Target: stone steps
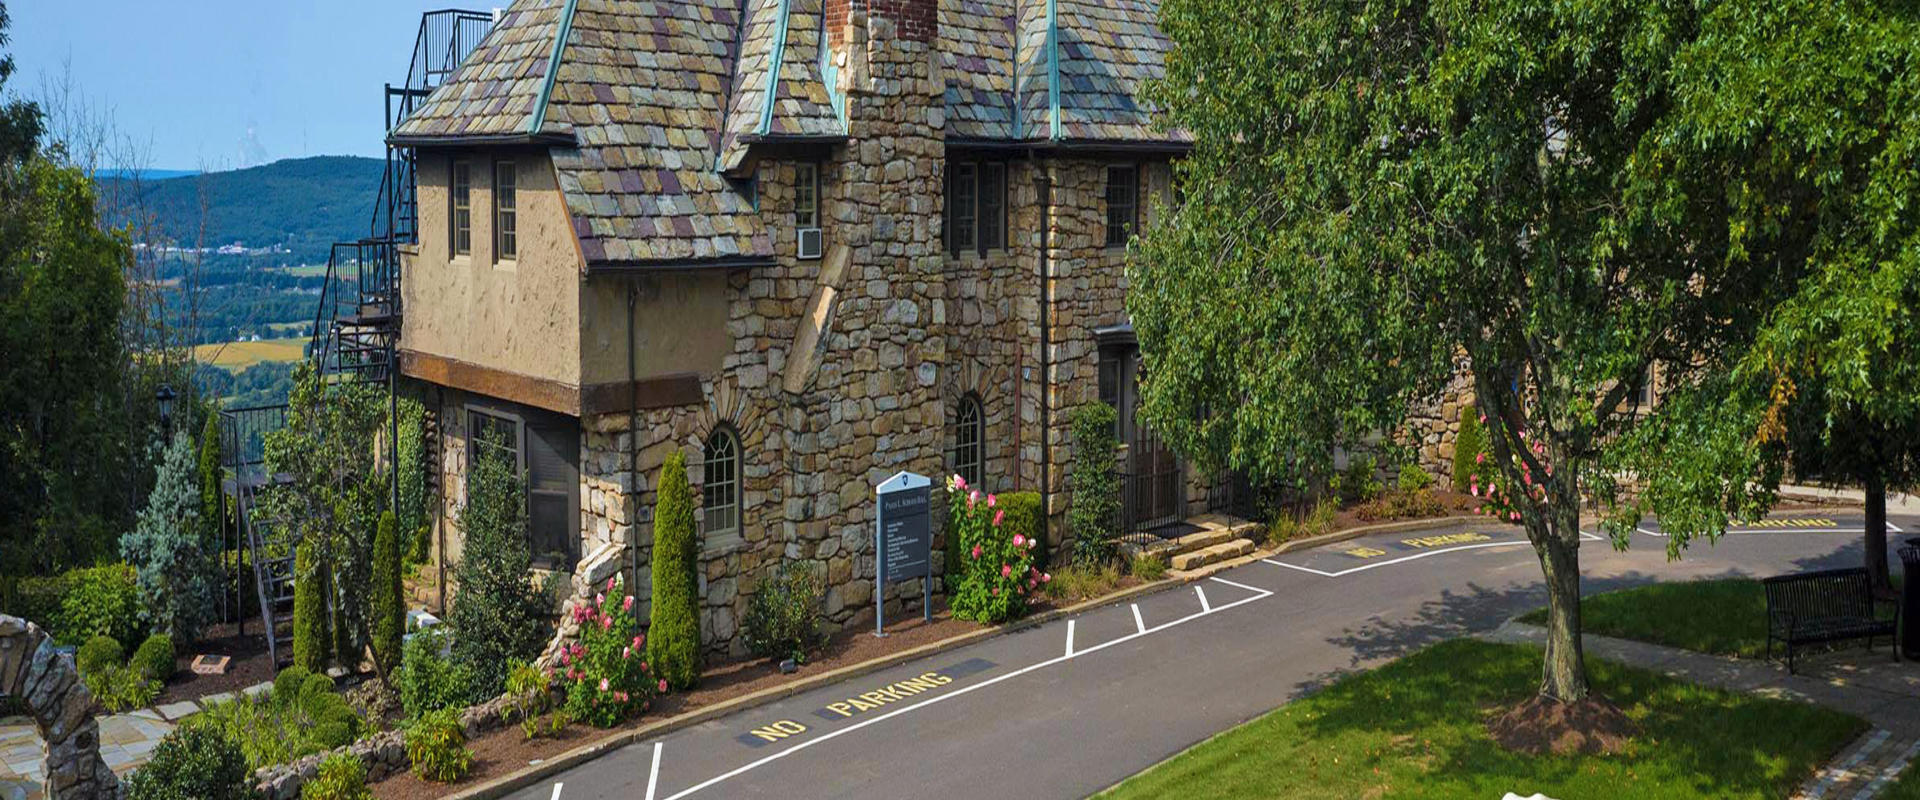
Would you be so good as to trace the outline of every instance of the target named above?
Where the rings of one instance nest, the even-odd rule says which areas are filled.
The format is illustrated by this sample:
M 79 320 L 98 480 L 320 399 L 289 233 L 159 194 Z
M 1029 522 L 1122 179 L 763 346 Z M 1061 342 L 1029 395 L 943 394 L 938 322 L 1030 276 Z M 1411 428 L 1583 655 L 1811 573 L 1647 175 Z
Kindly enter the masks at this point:
M 1246 555 L 1254 550 L 1254 543 L 1244 538 L 1229 537 L 1228 540 L 1198 549 L 1174 555 L 1170 560 L 1169 565 L 1172 570 L 1178 572 L 1189 571 L 1222 561 Z

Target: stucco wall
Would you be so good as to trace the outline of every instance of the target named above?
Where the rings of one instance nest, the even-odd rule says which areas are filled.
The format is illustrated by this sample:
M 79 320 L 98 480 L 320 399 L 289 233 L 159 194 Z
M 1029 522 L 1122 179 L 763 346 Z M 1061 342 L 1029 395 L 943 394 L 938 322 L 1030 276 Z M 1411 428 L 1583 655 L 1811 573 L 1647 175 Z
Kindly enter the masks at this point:
M 623 341 L 627 331 L 627 299 L 630 286 L 636 293 L 633 323 L 635 377 L 641 380 L 668 373 L 689 372 L 710 376 L 718 372 L 733 346 L 728 328 L 730 298 L 736 292 L 724 270 L 627 277 L 596 277 L 583 284 L 581 314 L 581 379 L 584 385 L 628 380 L 628 352 Z
M 544 152 L 522 151 L 423 152 L 419 159 L 419 242 L 412 256 L 404 257 L 402 349 L 576 386 L 581 380 L 581 262 L 549 159 Z M 496 263 L 493 251 L 493 162 L 501 157 L 514 159 L 518 176 L 517 201 L 518 259 Z M 454 259 L 450 254 L 449 163 L 456 156 L 472 163 L 472 253 Z

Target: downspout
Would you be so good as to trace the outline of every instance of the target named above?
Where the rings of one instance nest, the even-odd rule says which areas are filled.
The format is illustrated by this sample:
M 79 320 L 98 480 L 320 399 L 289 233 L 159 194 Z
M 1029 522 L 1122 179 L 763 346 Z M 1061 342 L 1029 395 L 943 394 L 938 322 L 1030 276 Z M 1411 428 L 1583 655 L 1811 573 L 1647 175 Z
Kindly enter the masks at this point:
M 1051 505 L 1052 484 L 1050 479 L 1052 465 L 1051 454 L 1052 410 L 1051 397 L 1050 318 L 1053 299 L 1050 272 L 1052 179 L 1045 168 L 1029 149 L 1029 160 L 1035 170 L 1034 180 L 1040 211 L 1039 273 L 1041 301 L 1039 311 L 1040 425 L 1041 447 L 1040 491 L 1043 511 L 1049 529 L 1053 517 Z M 1050 547 L 1057 548 L 1062 540 L 1049 530 Z
M 630 482 L 627 493 L 629 540 L 627 547 L 628 563 L 628 587 L 638 586 L 639 576 L 639 517 L 639 499 L 642 477 L 639 470 L 640 434 L 638 423 L 637 362 L 635 338 L 635 325 L 637 298 L 637 277 L 627 282 L 626 342 L 629 404 L 629 460 Z

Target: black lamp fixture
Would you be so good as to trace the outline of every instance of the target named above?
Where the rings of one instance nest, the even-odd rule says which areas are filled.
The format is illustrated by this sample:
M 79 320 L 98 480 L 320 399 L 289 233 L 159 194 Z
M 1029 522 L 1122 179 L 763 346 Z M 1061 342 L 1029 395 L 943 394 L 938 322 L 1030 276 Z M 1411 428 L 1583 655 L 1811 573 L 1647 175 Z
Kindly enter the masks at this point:
M 155 393 L 155 398 L 163 431 L 163 439 L 171 439 L 171 430 L 173 406 L 176 395 L 170 384 L 162 384 Z

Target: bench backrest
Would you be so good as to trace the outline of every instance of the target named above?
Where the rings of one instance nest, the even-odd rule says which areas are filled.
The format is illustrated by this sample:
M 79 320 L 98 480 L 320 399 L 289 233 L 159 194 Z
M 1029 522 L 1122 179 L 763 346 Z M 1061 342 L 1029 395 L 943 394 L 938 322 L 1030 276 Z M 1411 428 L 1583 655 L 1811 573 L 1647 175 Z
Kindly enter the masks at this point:
M 1769 614 L 1783 610 L 1803 619 L 1837 616 L 1871 617 L 1874 613 L 1870 582 L 1865 568 L 1847 568 L 1769 577 L 1763 580 Z

